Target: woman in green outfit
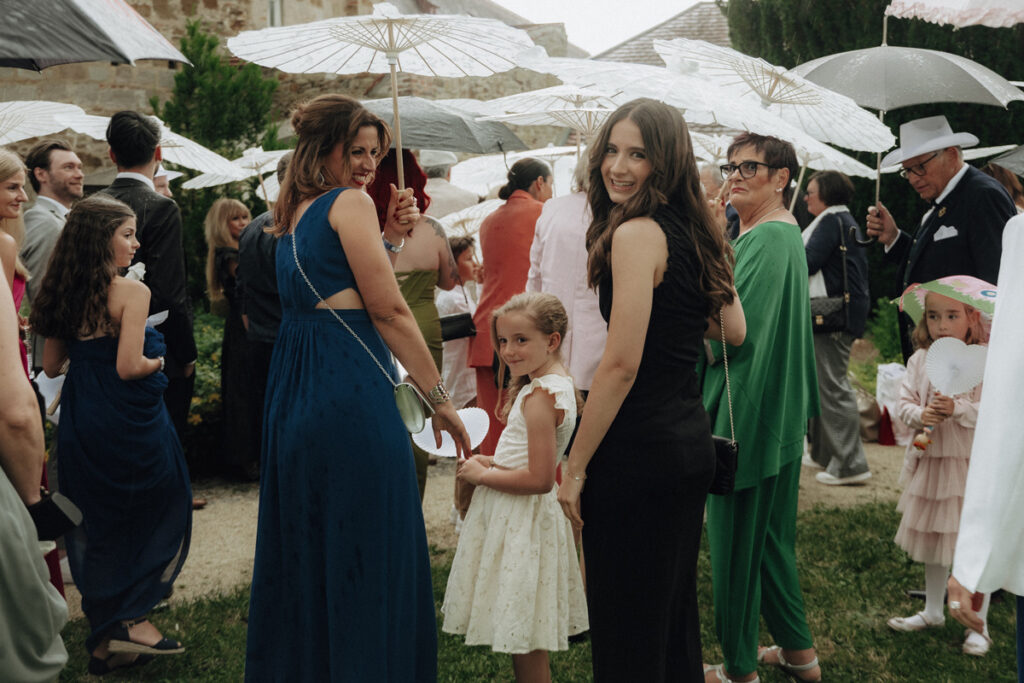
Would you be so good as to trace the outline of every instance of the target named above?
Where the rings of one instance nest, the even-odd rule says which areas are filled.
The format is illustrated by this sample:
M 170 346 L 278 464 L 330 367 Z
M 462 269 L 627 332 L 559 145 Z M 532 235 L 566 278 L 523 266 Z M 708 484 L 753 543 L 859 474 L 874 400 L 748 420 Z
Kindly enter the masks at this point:
M 425 190 L 426 176 L 411 153 L 403 149 L 403 164 L 405 187 L 411 188 L 421 215 L 419 222 L 395 244 L 385 235 L 402 296 L 412 311 L 433 358 L 438 371 L 442 371 L 442 342 L 439 315 L 434 301 L 435 287 L 450 291 L 457 282 L 457 267 L 442 226 L 436 220 L 425 215 L 431 201 Z M 397 166 L 393 148 L 381 161 L 368 191 L 378 208 L 378 218 L 383 231 L 387 219 L 386 210 L 390 196 L 390 184 L 397 184 Z M 414 444 L 413 449 L 421 501 L 424 495 L 429 455 Z
M 740 235 L 734 240 L 736 289 L 746 311 L 747 333 L 744 345 L 727 349 L 737 439 L 741 449 L 734 493 L 708 497 L 707 523 L 711 554 L 716 631 L 725 654 L 725 665 L 706 668 L 706 682 L 758 681 L 757 665 L 761 663 L 779 667 L 798 680 L 817 681 L 822 676 L 806 620 L 795 560 L 796 511 L 803 441 L 808 419 L 819 412 L 813 341 L 810 320 L 807 265 L 799 228 L 787 207 L 791 193 L 790 182 L 798 168 L 793 146 L 776 138 L 744 133 L 735 138 L 728 151 L 729 163 L 721 167 L 723 176 L 732 183 L 729 197 L 740 218 Z M 724 364 L 716 362 L 704 368 L 703 399 L 716 435 L 731 434 Z M 779 646 L 758 649 L 759 613 Z M 716 361 L 722 359 L 721 343 L 711 343 Z

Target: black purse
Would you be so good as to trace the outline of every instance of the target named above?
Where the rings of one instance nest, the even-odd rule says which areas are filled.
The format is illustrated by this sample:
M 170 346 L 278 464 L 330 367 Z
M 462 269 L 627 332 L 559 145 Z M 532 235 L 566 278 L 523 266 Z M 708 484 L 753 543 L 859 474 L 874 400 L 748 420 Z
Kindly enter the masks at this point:
M 735 431 L 731 395 L 731 386 L 729 378 L 727 350 L 724 329 L 724 315 L 720 310 L 720 324 L 722 333 L 723 355 L 730 423 L 731 438 L 727 439 L 723 437 L 712 435 L 715 454 L 715 470 L 709 493 L 717 495 L 727 495 L 733 492 L 738 464 L 738 444 L 735 439 Z
M 845 241 L 844 226 L 840 223 L 840 235 L 841 241 L 840 250 L 842 258 L 843 274 L 843 295 L 835 297 L 814 297 L 810 299 L 810 308 L 813 333 L 828 333 L 842 331 L 848 328 L 849 320 L 849 306 L 850 298 L 848 282 L 847 257 L 847 247 Z
M 441 333 L 442 341 L 448 341 L 462 338 L 475 336 L 477 332 L 471 313 L 458 313 L 440 317 Z M 463 286 L 463 294 L 468 306 L 468 297 Z

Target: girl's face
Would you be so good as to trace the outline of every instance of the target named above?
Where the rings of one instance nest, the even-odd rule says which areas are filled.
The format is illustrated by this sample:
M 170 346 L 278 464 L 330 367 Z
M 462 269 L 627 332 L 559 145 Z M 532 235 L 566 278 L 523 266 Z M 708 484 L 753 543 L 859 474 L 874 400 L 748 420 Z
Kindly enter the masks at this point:
M 624 202 L 641 190 L 653 170 L 647 155 L 640 129 L 634 122 L 627 118 L 619 121 L 612 127 L 601 165 L 601 173 L 605 188 L 612 202 L 618 204 Z
M 946 337 L 953 337 L 967 343 L 967 336 L 970 329 L 978 320 L 979 314 L 976 309 L 966 307 L 963 303 L 935 293 L 929 293 L 926 298 L 925 314 L 929 336 L 934 340 Z
M 327 160 L 327 167 L 340 185 L 364 190 L 372 182 L 376 168 L 385 150 L 380 150 L 378 132 L 375 126 L 368 125 L 360 128 L 346 153 L 343 142 L 339 142 L 330 153 Z
M 116 228 L 111 239 L 111 243 L 115 265 L 120 268 L 126 268 L 130 266 L 136 251 L 140 244 L 136 238 L 136 218 L 128 218 Z
M 814 216 L 820 215 L 827 207 L 820 197 L 818 184 L 816 180 L 812 180 L 808 183 L 806 191 L 805 199 L 809 213 Z
M 467 248 L 457 257 L 456 261 L 459 278 L 463 283 L 477 279 L 479 266 L 475 259 L 475 254 L 473 248 Z
M 228 222 L 228 226 L 230 234 L 233 240 L 237 241 L 239 238 L 242 231 L 245 227 L 250 222 L 250 218 L 248 212 L 239 212 L 229 217 Z
M 499 317 L 496 322 L 497 341 L 499 353 L 512 375 L 516 377 L 526 375 L 533 379 L 544 374 L 557 359 L 556 353 L 561 341 L 560 335 L 556 333 L 545 335 L 539 330 L 529 316 L 521 312 L 510 312 Z
M 17 219 L 20 215 L 20 209 L 22 204 L 28 200 L 24 188 L 26 177 L 24 171 L 19 170 L 11 176 L 0 183 L 0 218 L 7 219 Z

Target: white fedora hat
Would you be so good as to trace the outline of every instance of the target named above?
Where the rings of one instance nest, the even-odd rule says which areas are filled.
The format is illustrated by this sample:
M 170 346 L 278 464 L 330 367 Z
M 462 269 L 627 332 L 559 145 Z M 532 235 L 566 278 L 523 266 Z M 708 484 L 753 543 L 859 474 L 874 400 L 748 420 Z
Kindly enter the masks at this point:
M 419 157 L 419 163 L 422 168 L 443 167 L 455 165 L 458 161 L 458 157 L 453 153 L 449 151 L 435 150 L 425 150 L 420 150 Z
M 979 139 L 971 133 L 953 133 L 946 117 L 939 115 L 915 120 L 901 125 L 899 138 L 901 146 L 887 154 L 881 161 L 882 167 L 895 165 L 917 156 L 949 147 L 971 147 L 978 144 Z

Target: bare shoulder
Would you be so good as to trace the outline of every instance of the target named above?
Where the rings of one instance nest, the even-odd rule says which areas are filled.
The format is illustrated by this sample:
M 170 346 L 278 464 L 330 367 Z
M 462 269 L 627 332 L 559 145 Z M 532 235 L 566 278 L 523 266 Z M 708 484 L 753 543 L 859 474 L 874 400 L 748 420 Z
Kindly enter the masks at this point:
M 664 232 L 656 221 L 649 217 L 637 217 L 622 223 L 616 230 L 613 237 L 613 246 L 621 243 L 640 244 L 654 240 L 663 243 L 665 242 Z
M 375 206 L 372 198 L 364 192 L 356 189 L 349 189 L 339 193 L 332 204 L 331 213 L 341 210 L 346 211 L 354 209 L 364 209 L 368 208 L 375 211 Z
M 148 302 L 150 298 L 150 289 L 142 282 L 119 276 L 112 281 L 108 292 L 108 296 L 112 302 L 116 300 L 123 302 L 144 300 Z

